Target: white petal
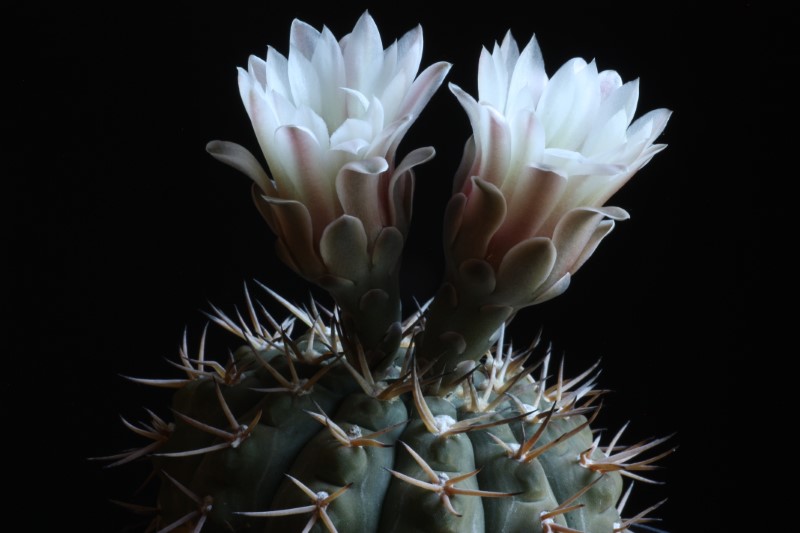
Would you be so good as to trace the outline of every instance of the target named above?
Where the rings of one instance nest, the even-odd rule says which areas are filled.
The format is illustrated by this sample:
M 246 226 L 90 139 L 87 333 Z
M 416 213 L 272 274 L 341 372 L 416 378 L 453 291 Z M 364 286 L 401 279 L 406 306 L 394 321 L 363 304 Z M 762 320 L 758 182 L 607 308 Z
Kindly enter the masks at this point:
M 256 79 L 263 90 L 266 86 L 266 62 L 260 58 L 254 55 L 251 55 L 248 60 L 248 73 Z
M 618 153 L 619 149 L 626 142 L 627 138 L 626 133 L 629 121 L 624 109 L 621 109 L 609 119 L 603 122 L 598 122 L 585 140 L 581 151 L 585 156 L 589 157 L 610 152 Z M 625 165 L 630 161 L 624 161 Z
M 357 138 L 355 139 L 350 139 L 341 141 L 331 145 L 331 150 L 348 153 L 356 157 L 361 157 L 365 153 L 369 146 L 369 143 L 365 140 L 361 138 Z
M 252 113 L 250 99 L 251 101 L 251 92 L 256 89 L 253 86 L 253 78 L 251 74 L 238 66 L 237 71 L 238 77 L 237 77 L 239 92 L 248 116 L 252 119 Z
M 265 87 L 269 88 L 287 98 L 291 96 L 291 91 L 288 74 L 288 59 L 271 47 L 269 47 L 267 54 L 265 78 Z
M 483 48 L 480 55 L 478 73 L 478 93 L 480 102 L 495 106 L 498 110 L 503 111 L 505 102 L 505 95 L 508 87 L 501 83 L 500 75 L 497 71 L 497 66 L 491 53 L 485 48 Z
M 347 141 L 358 140 L 362 141 L 365 145 L 368 144 L 366 139 L 372 139 L 372 126 L 366 121 L 358 119 L 349 118 L 343 122 L 341 126 L 331 135 L 331 147 L 335 150 L 340 150 L 339 146 Z
M 594 62 L 587 65 L 581 58 L 575 58 L 560 68 L 548 83 L 537 107 L 537 114 L 544 123 L 547 133 L 547 146 L 571 149 L 577 149 L 583 141 L 599 104 L 600 98 L 596 66 Z
M 623 85 L 621 77 L 616 71 L 610 70 L 606 70 L 598 73 L 598 80 L 600 91 L 601 101 L 603 101 L 615 91 Z
M 335 129 L 346 117 L 346 109 L 344 105 L 345 95 L 340 91 L 331 89 L 345 86 L 346 80 L 344 62 L 339 44 L 332 33 L 327 28 L 323 28 L 320 39 L 312 57 L 311 64 L 318 77 L 319 89 L 321 93 L 319 111 L 331 131 Z
M 295 110 L 294 116 L 289 122 L 290 124 L 302 127 L 308 130 L 312 133 L 322 149 L 327 149 L 330 143 L 327 125 L 320 116 L 307 106 L 302 106 Z
M 381 100 L 374 96 L 373 97 L 364 120 L 371 125 L 371 137 L 382 130 L 384 125 L 384 109 Z
M 295 48 L 291 48 L 288 60 L 288 77 L 291 90 L 291 100 L 295 106 L 305 105 L 310 107 L 315 110 L 321 110 L 321 89 L 318 76 L 309 58 L 306 57 Z
M 408 130 L 413 123 L 412 116 L 405 116 L 385 126 L 373 139 L 367 153 L 364 154 L 364 157 L 382 156 L 393 163 L 394 160 L 396 148 L 403 136 Z
M 627 118 L 627 125 L 631 122 L 635 113 L 637 103 L 639 94 L 639 79 L 627 83 L 614 90 L 602 102 L 597 112 L 594 127 L 603 127 L 600 125 L 622 110 Z
M 541 165 L 545 150 L 545 128 L 533 110 L 526 109 L 512 115 L 511 129 L 512 145 L 512 154 L 509 166 L 508 175 L 512 177 L 523 171 L 524 167 L 531 165 Z
M 311 59 L 317 46 L 320 36 L 320 32 L 308 24 L 295 18 L 292 23 L 290 34 L 290 47 L 295 49 L 307 59 Z
M 506 111 L 510 116 L 525 108 L 535 109 L 549 79 L 545 73 L 543 57 L 537 41 L 534 36 L 522 52 L 517 62 L 509 83 L 508 96 L 508 101 L 506 105 Z
M 638 119 L 630 126 L 627 133 L 630 141 L 634 142 L 639 138 L 644 138 L 652 142 L 662 133 L 669 119 L 672 112 L 667 109 L 661 108 L 649 112 Z
M 412 79 L 406 77 L 404 73 L 400 72 L 390 80 L 379 96 L 386 114 L 390 122 L 397 117 L 406 96 Z
M 409 81 L 414 79 L 419 70 L 422 56 L 423 46 L 423 38 L 422 27 L 418 25 L 404 34 L 397 44 L 397 65 L 396 70 L 404 72 L 406 77 Z
M 368 98 L 364 94 L 359 91 L 345 87 L 341 87 L 340 89 L 345 95 L 345 102 L 346 116 L 349 117 L 359 118 L 365 114 L 369 108 L 370 102 Z
M 366 11 L 359 19 L 352 33 L 341 40 L 340 44 L 342 48 L 347 76 L 347 87 L 355 89 L 368 94 L 372 93 L 374 81 L 381 71 L 383 55 L 383 49 L 379 31 L 372 17 Z
M 403 104 L 396 114 L 396 116 L 411 115 L 416 118 L 442 83 L 452 65 L 446 62 L 440 62 L 432 65 L 427 68 L 418 76 L 409 89 Z

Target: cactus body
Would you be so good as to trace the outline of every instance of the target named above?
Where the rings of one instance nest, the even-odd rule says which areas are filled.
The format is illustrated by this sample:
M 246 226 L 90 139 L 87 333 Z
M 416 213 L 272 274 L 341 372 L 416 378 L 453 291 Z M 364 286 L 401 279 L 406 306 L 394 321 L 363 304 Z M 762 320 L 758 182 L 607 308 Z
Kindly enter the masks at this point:
M 185 347 L 180 358 L 189 379 L 179 380 L 173 399 L 174 423 L 153 448 L 152 461 L 161 479 L 156 530 L 219 532 L 241 531 L 436 532 L 564 532 L 609 533 L 628 530 L 617 508 L 622 492 L 622 477 L 640 463 L 630 461 L 605 469 L 611 449 L 604 452 L 594 443 L 589 423 L 599 396 L 587 371 L 576 380 L 547 383 L 549 355 L 536 380 L 525 364 L 530 353 L 513 354 L 498 344 L 480 365 L 473 364 L 461 380 L 444 388 L 441 379 L 427 378 L 417 370 L 409 337 L 392 363 L 379 372 L 347 349 L 336 349 L 335 324 L 319 338 L 310 333 L 295 342 L 281 332 L 252 341 L 241 326 L 232 329 L 250 344 L 236 351 L 227 367 L 186 357 Z M 630 448 L 629 460 L 648 448 Z M 218 321 L 233 324 L 221 313 Z

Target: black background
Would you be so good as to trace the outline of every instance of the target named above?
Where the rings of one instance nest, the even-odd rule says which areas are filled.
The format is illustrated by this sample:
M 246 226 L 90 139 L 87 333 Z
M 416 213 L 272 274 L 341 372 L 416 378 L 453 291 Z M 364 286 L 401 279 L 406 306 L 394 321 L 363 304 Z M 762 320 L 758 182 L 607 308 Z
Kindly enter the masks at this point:
M 10 331 L 1 391 L 9 459 L 24 468 L 11 484 L 32 525 L 76 525 L 87 531 L 121 531 L 132 520 L 106 502 L 108 498 L 128 499 L 146 471 L 134 465 L 107 472 L 84 458 L 111 453 L 140 442 L 122 428 L 116 414 L 139 420 L 145 405 L 165 415 L 168 395 L 126 382 L 118 375 L 172 376 L 163 358 L 174 356 L 185 325 L 196 343 L 210 301 L 228 311 L 242 302 L 242 281 L 258 279 L 295 301 L 307 300 L 309 288 L 273 256 L 273 236 L 251 205 L 248 180 L 210 158 L 203 149 L 209 139 L 232 140 L 258 150 L 238 94 L 235 67 L 245 65 L 249 54 L 265 55 L 267 43 L 286 53 L 291 19 L 297 16 L 317 27 L 327 24 L 338 37 L 348 32 L 366 6 L 223 2 L 207 8 L 181 3 L 159 7 L 131 4 L 129 8 L 15 7 L 10 22 L 22 25 L 21 37 L 10 47 L 6 83 L 14 91 L 3 123 L 15 140 L 6 158 L 9 257 L 5 305 Z M 783 35 L 747 3 L 734 2 L 722 12 L 705 15 L 682 3 L 663 3 L 653 14 L 628 7 L 529 4 L 523 11 L 504 1 L 450 11 L 401 2 L 371 9 L 386 43 L 421 22 L 425 33 L 423 67 L 441 59 L 455 63 L 448 79 L 475 94 L 478 52 L 511 29 L 522 45 L 536 32 L 549 74 L 570 57 L 597 58 L 599 69 L 616 68 L 625 80 L 641 77 L 639 114 L 659 106 L 675 110 L 661 142 L 670 144 L 610 202 L 630 210 L 632 219 L 619 225 L 560 298 L 521 313 L 512 329 L 521 346 L 540 328 L 573 373 L 603 357 L 602 386 L 613 390 L 599 424 L 613 430 L 631 419 L 627 442 L 673 433 L 680 448 L 656 475 L 668 485 L 636 489 L 638 509 L 667 496 L 670 500 L 656 513 L 671 532 L 713 530 L 728 516 L 727 495 L 747 473 L 731 467 L 726 433 L 738 423 L 739 368 L 754 346 L 746 326 L 761 248 L 757 241 L 767 210 L 754 198 L 766 186 L 755 169 L 758 124 L 779 105 L 771 98 L 750 106 L 755 93 L 783 83 L 761 76 L 781 59 Z M 438 157 L 418 169 L 414 224 L 408 242 L 402 278 L 408 303 L 431 296 L 441 276 L 440 219 L 469 125 L 454 97 L 443 87 L 404 140 L 401 151 L 434 144 Z M 212 345 L 221 351 L 232 340 L 215 330 Z M 767 45 L 766 62 L 757 65 L 755 47 Z

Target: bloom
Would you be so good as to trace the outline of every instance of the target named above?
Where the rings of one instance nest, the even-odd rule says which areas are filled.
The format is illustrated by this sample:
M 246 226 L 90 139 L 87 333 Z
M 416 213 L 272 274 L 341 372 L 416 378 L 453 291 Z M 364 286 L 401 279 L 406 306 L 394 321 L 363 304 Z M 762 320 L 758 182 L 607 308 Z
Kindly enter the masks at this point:
M 417 77 L 423 46 L 421 27 L 417 27 L 384 50 L 377 26 L 368 13 L 363 13 L 351 33 L 338 41 L 326 27 L 321 32 L 296 19 L 292 24 L 288 58 L 269 47 L 266 61 L 251 55 L 247 70 L 239 69 L 240 94 L 271 172 L 272 180 L 251 153 L 237 144 L 217 141 L 208 144 L 209 153 L 245 173 L 255 182 L 254 197 L 257 206 L 278 237 L 278 254 L 291 268 L 315 282 L 324 277 L 351 283 L 367 275 L 378 254 L 383 272 L 394 268 L 410 220 L 413 188 L 413 167 L 433 157 L 432 147 L 416 149 L 395 165 L 395 153 L 402 138 L 441 83 L 451 65 L 436 62 Z
M 665 128 L 670 112 L 665 109 L 654 110 L 632 122 L 638 99 L 639 80 L 623 83 L 618 73 L 612 70 L 598 72 L 595 62 L 587 63 L 580 57 L 568 61 L 548 80 L 538 44 L 534 36 L 521 53 L 510 31 L 491 53 L 484 48 L 479 61 L 478 101 L 455 85 L 449 86 L 469 116 L 473 131 L 455 179 L 454 194 L 446 218 L 446 249 L 451 271 L 478 260 L 488 262 L 497 278 L 491 301 L 516 308 L 547 300 L 565 291 L 571 276 L 589 258 L 601 240 L 614 228 L 614 221 L 629 218 L 625 210 L 603 204 L 665 145 L 653 143 Z

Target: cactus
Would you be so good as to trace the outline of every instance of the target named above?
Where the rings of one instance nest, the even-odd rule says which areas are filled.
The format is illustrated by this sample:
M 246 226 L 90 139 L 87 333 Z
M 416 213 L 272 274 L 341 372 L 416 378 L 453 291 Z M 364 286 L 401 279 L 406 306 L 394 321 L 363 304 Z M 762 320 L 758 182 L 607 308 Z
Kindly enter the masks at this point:
M 597 363 L 570 380 L 552 363 L 549 348 L 537 340 L 522 351 L 505 342 L 505 327 L 520 309 L 558 295 L 602 239 L 627 213 L 601 204 L 622 184 L 602 174 L 598 180 L 611 190 L 589 193 L 592 175 L 582 174 L 576 186 L 565 183 L 572 166 L 561 174 L 532 165 L 514 170 L 496 158 L 519 148 L 520 143 L 491 137 L 505 125 L 504 104 L 484 117 L 484 107 L 453 85 L 475 128 L 445 216 L 446 278 L 434 300 L 401 322 L 397 270 L 410 216 L 414 166 L 432 157 L 432 149 L 417 149 L 395 166 L 395 145 L 450 68 L 442 63 L 431 66 L 413 82 L 421 49 L 421 30 L 415 30 L 377 57 L 374 21 L 365 13 L 350 36 L 337 43 L 326 29 L 320 33 L 297 21 L 292 29 L 293 56 L 255 60 L 240 75 L 240 88 L 274 177 L 274 182 L 246 149 L 232 143 L 210 142 L 208 152 L 253 178 L 255 203 L 278 236 L 278 254 L 300 275 L 329 291 L 336 304 L 331 310 L 314 301 L 300 309 L 264 285 L 260 286 L 290 313 L 280 323 L 245 290 L 245 314 L 229 315 L 214 306 L 208 319 L 238 338 L 240 346 L 225 357 L 206 357 L 206 331 L 194 351 L 185 336 L 176 365 L 184 374 L 178 379 L 129 378 L 137 383 L 173 389 L 171 423 L 149 410 L 150 422 L 124 424 L 149 443 L 107 458 L 114 467 L 144 458 L 151 461 L 160 486 L 150 530 L 208 532 L 250 531 L 618 533 L 644 522 L 657 505 L 624 519 L 623 478 L 646 482 L 655 462 L 673 450 L 659 451 L 667 438 L 647 440 L 627 447 L 619 445 L 622 430 L 606 442 L 592 431 L 605 391 L 597 389 Z M 666 115 L 652 112 L 642 125 L 632 124 L 618 157 L 627 157 L 624 181 L 662 147 L 651 144 L 666 122 Z M 331 112 L 337 102 L 301 102 L 300 88 L 278 82 L 281 65 L 295 83 L 298 69 L 319 68 L 313 79 L 321 87 L 330 77 L 347 90 L 340 94 L 346 113 Z M 585 82 L 574 63 L 570 72 L 622 110 L 596 105 L 597 122 L 631 114 L 631 88 L 604 71 Z M 535 39 L 520 53 L 510 35 L 488 57 L 502 57 L 504 67 L 516 73 L 515 62 L 534 61 L 539 51 Z M 516 196 L 536 192 L 537 224 L 523 231 Z M 379 127 L 364 142 L 367 154 L 352 139 L 364 134 L 358 120 Z M 294 115 L 263 117 L 274 106 L 296 106 Z M 591 167 L 591 132 L 581 173 Z M 365 87 L 363 72 L 385 76 Z M 565 76 L 559 71 L 551 82 L 563 89 Z M 539 99 L 555 98 L 527 83 Z M 516 75 L 504 76 L 507 83 L 520 85 Z M 322 50 L 330 64 L 317 65 Z M 368 98 L 370 89 L 388 99 Z M 325 126 L 336 131 L 323 141 Z M 479 127 L 487 119 L 494 129 Z

